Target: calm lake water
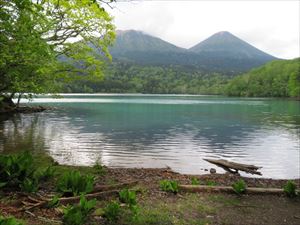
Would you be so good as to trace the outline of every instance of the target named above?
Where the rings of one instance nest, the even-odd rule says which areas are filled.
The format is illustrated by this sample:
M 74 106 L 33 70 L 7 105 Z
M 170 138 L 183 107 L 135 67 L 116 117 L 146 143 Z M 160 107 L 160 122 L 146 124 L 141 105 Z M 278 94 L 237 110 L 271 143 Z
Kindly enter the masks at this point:
M 47 151 L 58 163 L 76 165 L 93 165 L 97 160 L 108 166 L 127 167 L 164 167 L 168 166 L 175 170 L 183 173 L 198 174 L 204 173 L 204 169 L 208 169 L 215 166 L 204 161 L 203 158 L 220 158 L 260 166 L 264 177 L 281 178 L 300 178 L 300 139 L 299 135 L 300 125 L 300 101 L 295 101 L 268 99 L 229 98 L 212 96 L 154 95 L 63 95 L 63 98 L 55 99 L 48 97 L 37 98 L 30 104 L 36 104 L 55 107 L 56 108 L 41 113 L 17 115 L 12 118 L 0 118 L 0 152 L 10 152 L 25 149 L 36 151 Z M 217 169 L 220 173 L 223 169 Z

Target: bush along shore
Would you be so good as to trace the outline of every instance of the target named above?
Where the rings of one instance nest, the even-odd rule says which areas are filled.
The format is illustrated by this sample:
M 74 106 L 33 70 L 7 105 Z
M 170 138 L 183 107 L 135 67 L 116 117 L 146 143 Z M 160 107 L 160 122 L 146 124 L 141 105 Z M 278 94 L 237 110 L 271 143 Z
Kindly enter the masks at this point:
M 176 173 L 168 168 L 159 169 L 115 168 L 108 168 L 97 163 L 92 167 L 76 167 L 59 165 L 50 158 L 44 155 L 33 155 L 27 152 L 14 155 L 0 155 L 0 224 L 16 225 L 23 224 L 64 224 L 68 225 L 93 224 L 243 224 L 300 224 L 300 206 L 299 187 L 300 179 L 292 180 L 276 180 L 259 178 L 248 178 L 230 174 L 213 174 L 193 176 Z

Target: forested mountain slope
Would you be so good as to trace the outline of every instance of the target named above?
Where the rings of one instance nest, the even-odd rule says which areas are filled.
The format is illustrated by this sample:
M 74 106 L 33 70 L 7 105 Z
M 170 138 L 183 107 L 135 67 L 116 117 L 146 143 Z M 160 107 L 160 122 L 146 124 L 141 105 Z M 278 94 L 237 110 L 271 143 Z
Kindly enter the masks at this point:
M 236 77 L 230 81 L 226 90 L 226 95 L 238 96 L 261 97 L 300 97 L 300 57 L 292 60 L 278 61 L 273 61 L 251 71 L 243 75 Z

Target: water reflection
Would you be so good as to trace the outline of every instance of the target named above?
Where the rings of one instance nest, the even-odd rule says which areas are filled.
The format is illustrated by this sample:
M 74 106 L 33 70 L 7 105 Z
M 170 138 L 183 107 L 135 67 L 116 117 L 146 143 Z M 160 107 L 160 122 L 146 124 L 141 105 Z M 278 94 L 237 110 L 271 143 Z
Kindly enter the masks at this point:
M 0 151 L 7 152 L 28 149 L 36 151 L 46 151 L 60 163 L 78 165 L 91 165 L 97 160 L 109 166 L 144 167 L 163 167 L 167 165 L 175 170 L 186 173 L 200 173 L 202 168 L 208 168 L 212 166 L 201 159 L 208 157 L 224 158 L 246 163 L 252 163 L 263 167 L 262 173 L 267 177 L 280 178 L 291 178 L 300 177 L 299 170 L 299 134 L 300 116 L 299 102 L 268 100 L 241 100 L 225 99 L 202 97 L 181 97 L 179 103 L 175 97 L 151 97 L 151 104 L 146 104 L 144 95 L 140 99 L 138 95 L 130 98 L 129 104 L 127 97 L 120 96 L 97 97 L 88 98 L 84 95 L 84 100 L 89 99 L 89 102 L 72 102 L 72 98 L 68 98 L 68 103 L 61 103 L 61 99 L 51 105 L 57 106 L 56 110 L 42 113 L 21 115 L 7 119 L 3 119 L 0 123 Z M 186 98 L 188 102 L 183 104 Z M 155 100 L 159 104 L 154 104 Z

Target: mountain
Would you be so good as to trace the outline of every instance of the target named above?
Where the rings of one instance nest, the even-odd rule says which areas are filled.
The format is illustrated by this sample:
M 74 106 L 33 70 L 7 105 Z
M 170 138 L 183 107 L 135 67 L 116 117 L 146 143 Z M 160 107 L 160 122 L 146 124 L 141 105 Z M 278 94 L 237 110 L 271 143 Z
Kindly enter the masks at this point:
M 159 38 L 144 33 L 144 32 L 132 30 L 125 31 L 117 31 L 117 36 L 115 44 L 110 50 L 114 61 L 143 65 L 171 66 L 172 65 L 188 67 L 192 69 L 208 72 L 218 72 L 228 74 L 236 74 L 247 71 L 255 67 L 260 66 L 269 61 L 276 59 L 275 57 L 263 52 L 228 32 L 220 32 L 213 35 L 204 41 L 189 49 L 180 48 Z
M 127 30 L 123 31 L 119 30 L 117 32 L 116 31 L 117 35 L 116 41 L 111 51 L 112 54 L 119 54 L 128 52 L 139 51 L 145 52 L 149 51 L 154 52 L 181 52 L 185 50 L 167 42 L 159 38 L 155 37 L 152 36 L 140 31 L 131 30 Z
M 276 58 L 258 49 L 244 41 L 235 36 L 229 32 L 225 31 L 222 31 L 215 34 L 203 41 L 188 50 L 198 53 L 207 54 L 219 56 L 222 55 L 226 57 L 241 59 L 259 59 L 262 61 L 268 61 L 276 59 Z

